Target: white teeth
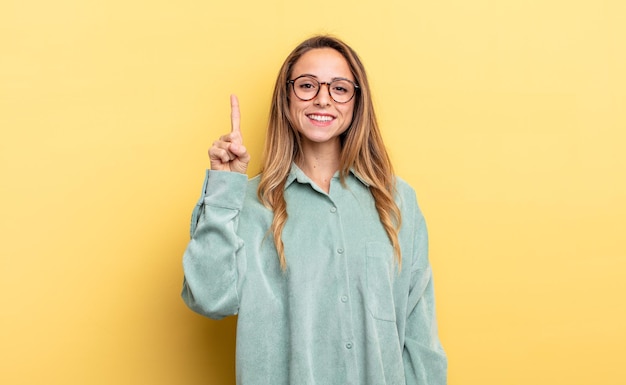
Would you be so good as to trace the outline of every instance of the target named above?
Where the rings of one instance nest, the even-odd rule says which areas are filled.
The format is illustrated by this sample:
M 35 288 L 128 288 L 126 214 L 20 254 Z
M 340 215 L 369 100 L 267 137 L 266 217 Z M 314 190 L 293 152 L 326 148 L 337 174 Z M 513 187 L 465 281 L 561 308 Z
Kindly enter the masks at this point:
M 309 118 L 314 120 L 322 122 L 326 122 L 331 120 L 334 119 L 330 116 L 312 115 L 308 115 Z

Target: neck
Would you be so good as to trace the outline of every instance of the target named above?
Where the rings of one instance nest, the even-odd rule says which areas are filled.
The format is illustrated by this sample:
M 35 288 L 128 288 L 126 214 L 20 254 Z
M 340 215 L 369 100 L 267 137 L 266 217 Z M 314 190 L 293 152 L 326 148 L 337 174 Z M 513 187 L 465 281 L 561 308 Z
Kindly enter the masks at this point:
M 325 143 L 323 144 L 315 143 L 303 146 L 303 152 L 301 158 L 297 163 L 303 172 L 322 189 L 328 193 L 330 186 L 330 182 L 335 173 L 339 170 L 340 164 L 340 144 L 337 140 L 335 143 Z

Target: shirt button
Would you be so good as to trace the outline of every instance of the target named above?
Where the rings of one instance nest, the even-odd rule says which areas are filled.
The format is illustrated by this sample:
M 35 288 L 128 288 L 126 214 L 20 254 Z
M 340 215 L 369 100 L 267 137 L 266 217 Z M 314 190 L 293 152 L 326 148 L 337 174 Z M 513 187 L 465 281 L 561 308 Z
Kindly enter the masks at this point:
M 344 295 L 344 296 L 341 297 L 341 302 L 346 303 L 348 301 L 348 297 Z
M 337 209 L 336 207 L 331 207 L 330 212 L 332 213 L 336 213 Z
M 351 342 L 349 342 L 345 344 L 345 347 L 348 349 L 352 349 L 353 345 Z
M 338 248 L 337 251 L 337 253 L 342 254 L 344 251 L 344 249 L 342 248 Z

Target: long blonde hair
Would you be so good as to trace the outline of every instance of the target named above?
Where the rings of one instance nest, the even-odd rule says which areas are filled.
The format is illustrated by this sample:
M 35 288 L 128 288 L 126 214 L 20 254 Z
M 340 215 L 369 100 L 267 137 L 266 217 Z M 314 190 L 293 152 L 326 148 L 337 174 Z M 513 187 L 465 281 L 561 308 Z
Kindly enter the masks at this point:
M 355 99 L 355 105 L 351 125 L 342 135 L 342 143 L 339 172 L 342 184 L 351 169 L 361 177 L 369 186 L 381 222 L 394 249 L 397 263 L 401 268 L 401 253 L 398 238 L 398 233 L 401 223 L 401 213 L 394 199 L 395 191 L 395 179 L 393 169 L 382 139 L 375 114 L 366 73 L 363 64 L 354 50 L 342 41 L 334 37 L 324 35 L 309 38 L 296 47 L 287 57 L 280 70 L 274 89 L 267 131 L 261 177 L 257 193 L 260 200 L 265 206 L 273 210 L 274 214 L 271 230 L 282 270 L 286 270 L 287 264 L 281 234 L 287 220 L 287 206 L 284 197 L 284 187 L 293 162 L 302 155 L 301 141 L 298 132 L 293 128 L 289 111 L 289 93 L 288 82 L 292 74 L 292 68 L 302 55 L 310 50 L 322 48 L 331 48 L 339 52 L 346 60 L 359 87 Z

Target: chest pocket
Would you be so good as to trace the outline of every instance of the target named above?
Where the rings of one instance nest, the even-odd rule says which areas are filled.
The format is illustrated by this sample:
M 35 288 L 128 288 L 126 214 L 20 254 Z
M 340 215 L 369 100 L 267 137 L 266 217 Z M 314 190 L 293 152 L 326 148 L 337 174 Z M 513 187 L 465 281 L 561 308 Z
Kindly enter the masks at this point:
M 371 242 L 366 244 L 366 269 L 367 291 L 367 306 L 372 316 L 376 319 L 386 321 L 396 321 L 393 291 L 394 267 L 394 254 L 392 246 L 389 244 L 377 242 Z

